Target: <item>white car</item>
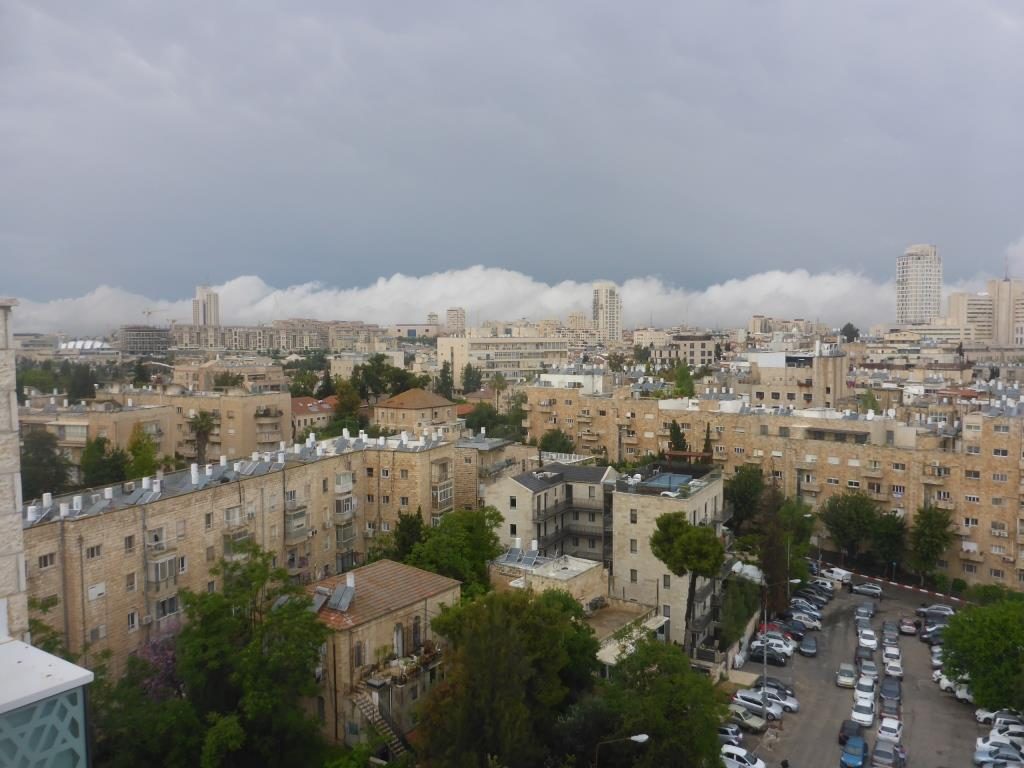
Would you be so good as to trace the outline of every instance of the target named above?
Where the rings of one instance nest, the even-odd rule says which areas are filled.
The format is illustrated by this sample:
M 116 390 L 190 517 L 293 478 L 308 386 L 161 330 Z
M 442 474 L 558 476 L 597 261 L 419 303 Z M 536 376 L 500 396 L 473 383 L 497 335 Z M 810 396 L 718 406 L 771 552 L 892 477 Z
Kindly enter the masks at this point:
M 854 688 L 854 703 L 865 703 L 874 704 L 876 696 L 876 689 L 875 680 L 869 677 L 862 676 L 858 681 Z
M 991 735 L 976 738 L 976 750 L 992 748 L 1005 748 L 1020 751 L 1020 745 L 1007 738 L 997 735 L 995 736 Z
M 954 691 L 955 698 L 960 702 L 974 704 L 974 699 L 973 694 L 968 685 L 962 683 L 957 685 Z
M 757 638 L 762 640 L 766 639 L 781 642 L 795 651 L 799 644 L 778 631 L 768 631 L 768 632 L 759 634 Z
M 1024 719 L 1020 714 L 1013 710 L 1008 709 L 992 710 L 984 708 L 978 708 L 975 713 L 977 722 L 983 724 L 991 724 L 998 716 L 1007 719 L 1013 718 L 1019 722 L 1024 723 Z
M 751 643 L 750 648 L 751 651 L 759 649 L 763 644 L 769 648 L 783 654 L 788 657 L 793 656 L 794 648 L 784 641 L 768 638 L 764 640 L 758 639 Z
M 862 629 L 858 635 L 858 643 L 860 647 L 870 650 L 877 650 L 878 644 L 877 637 L 872 629 Z
M 1019 747 L 1024 746 L 1024 724 L 1018 725 L 1005 725 L 991 729 L 989 736 L 995 738 L 1000 738 L 1009 740 Z
M 879 725 L 877 732 L 878 739 L 886 739 L 899 745 L 903 732 L 903 725 L 898 719 L 890 717 L 883 717 Z
M 820 631 L 822 627 L 820 619 L 819 619 L 804 612 L 798 611 L 793 613 L 792 619 L 799 621 L 805 625 L 808 629 Z
M 940 675 L 938 680 L 940 691 L 950 693 L 954 692 L 957 686 L 957 682 L 951 679 L 943 673 Z
M 875 716 L 875 711 L 873 703 L 863 702 L 856 703 L 852 709 L 850 719 L 866 728 L 870 728 L 874 724 Z
M 753 752 L 740 747 L 729 745 L 723 745 L 721 749 L 721 754 L 722 760 L 726 768 L 766 768 L 766 764 Z
M 889 661 L 885 663 L 884 671 L 886 676 L 903 680 L 904 674 L 902 665 L 900 661 Z
M 884 646 L 883 650 L 882 659 L 883 662 L 893 661 L 902 662 L 902 657 L 901 652 L 899 648 L 894 646 Z

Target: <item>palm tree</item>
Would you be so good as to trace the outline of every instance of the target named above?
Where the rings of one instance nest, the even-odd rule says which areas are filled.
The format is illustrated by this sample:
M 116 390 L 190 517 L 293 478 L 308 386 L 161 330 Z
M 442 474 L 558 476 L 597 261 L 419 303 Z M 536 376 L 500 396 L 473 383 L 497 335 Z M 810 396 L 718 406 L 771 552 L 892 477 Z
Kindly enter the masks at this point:
M 495 409 L 500 412 L 500 405 L 499 405 L 501 393 L 508 388 L 508 382 L 501 372 L 497 372 L 492 379 L 491 385 L 495 392 Z
M 210 435 L 217 426 L 215 418 L 212 413 L 205 411 L 200 411 L 188 420 L 196 443 L 196 462 L 201 465 L 206 463 L 206 452 Z

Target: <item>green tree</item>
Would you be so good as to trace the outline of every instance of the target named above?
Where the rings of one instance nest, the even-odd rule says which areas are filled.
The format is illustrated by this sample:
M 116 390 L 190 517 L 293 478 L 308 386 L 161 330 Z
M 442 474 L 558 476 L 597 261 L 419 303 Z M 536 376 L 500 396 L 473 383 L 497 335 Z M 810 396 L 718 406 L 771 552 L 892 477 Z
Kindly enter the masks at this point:
M 351 381 L 338 378 L 335 383 L 335 394 L 336 400 L 335 411 L 335 416 L 342 419 L 358 419 L 362 402 L 359 394 L 356 388 Z
M 654 768 L 671 765 L 680 768 L 713 768 L 721 765 L 720 748 L 717 731 L 726 714 L 725 704 L 708 678 L 692 670 L 689 657 L 678 647 L 651 639 L 639 641 L 633 652 L 618 662 L 611 686 L 610 696 L 621 716 L 620 730 L 609 737 L 626 738 L 632 734 L 645 733 L 651 738 L 642 747 L 632 743 L 611 746 L 607 758 L 619 756 L 622 762 L 614 761 L 609 763 Z
M 677 421 L 674 419 L 670 422 L 669 436 L 670 450 L 680 452 L 687 452 L 689 448 L 686 441 L 685 436 Z
M 869 540 L 879 515 L 878 509 L 874 501 L 862 491 L 850 491 L 830 497 L 823 505 L 820 516 L 832 540 L 839 548 L 843 557 L 855 558 L 859 552 L 862 545 Z
M 454 385 L 451 362 L 447 361 L 443 361 L 438 378 L 434 386 L 435 393 L 451 401 L 454 393 Z
M 1005 707 L 1024 708 L 1024 689 L 1020 688 L 1024 667 L 1024 602 L 1005 600 L 983 606 L 966 606 L 952 618 L 943 635 L 943 662 L 946 669 L 957 677 L 969 675 L 971 689 L 977 706 L 995 709 Z
M 676 368 L 674 374 L 674 387 L 673 394 L 678 397 L 693 397 L 695 393 L 695 387 L 691 371 L 688 364 L 681 362 Z
M 395 559 L 403 562 L 410 557 L 416 545 L 421 543 L 425 539 L 426 531 L 421 512 L 418 511 L 412 515 L 399 512 L 398 520 L 394 531 Z
M 128 451 L 130 459 L 127 469 L 127 476 L 133 478 L 147 477 L 154 475 L 159 467 L 158 454 L 158 446 L 151 436 L 144 430 L 141 424 L 135 424 L 128 445 Z
M 71 367 L 66 387 L 68 398 L 73 401 L 96 398 L 96 379 L 92 368 L 86 364 L 76 364 Z
M 761 468 L 755 465 L 745 464 L 739 467 L 733 476 L 726 481 L 724 495 L 732 510 L 731 527 L 735 534 L 739 536 L 747 522 L 753 519 L 757 513 L 760 500 L 765 488 L 764 480 Z
M 463 370 L 462 377 L 462 391 L 467 394 L 479 391 L 482 386 L 482 374 L 481 370 L 475 367 L 471 363 L 467 363 Z
M 907 538 L 907 527 L 903 518 L 891 513 L 883 513 L 878 515 L 870 535 L 872 547 L 872 552 L 887 569 L 901 560 L 905 549 Z
M 746 579 L 740 578 L 730 578 L 725 580 L 723 587 L 724 595 L 721 612 L 720 631 L 720 648 L 724 650 L 739 640 L 745 632 L 747 624 L 752 616 L 758 611 L 760 604 L 760 589 L 758 585 Z
M 310 607 L 309 599 L 301 587 L 290 580 L 285 570 L 273 566 L 273 555 L 251 544 L 234 550 L 246 556 L 241 561 L 223 561 L 211 571 L 222 579 L 223 592 L 181 593 L 187 619 L 177 641 L 177 668 L 187 696 L 205 730 L 202 736 L 204 756 L 216 756 L 215 764 L 226 768 L 255 765 L 276 766 L 310 765 L 321 750 L 318 722 L 306 714 L 301 701 L 317 692 L 314 669 L 321 662 L 320 649 L 329 632 Z
M 489 594 L 445 608 L 433 622 L 433 629 L 451 642 L 447 678 L 431 690 L 422 712 L 418 757 L 426 764 L 471 768 L 485 768 L 493 758 L 495 764 L 511 768 L 530 768 L 544 763 L 554 737 L 558 714 L 594 685 L 598 643 L 583 617 L 581 604 L 566 593 L 551 591 L 539 593 L 514 591 Z
M 211 412 L 201 410 L 188 419 L 191 434 L 194 439 L 196 447 L 196 462 L 201 465 L 206 463 L 206 452 L 210 437 L 217 425 L 217 420 Z
M 639 345 L 635 345 L 633 349 L 633 358 L 636 363 L 644 364 L 650 362 L 651 352 L 650 348 Z
M 612 352 L 607 357 L 607 365 L 610 371 L 615 372 L 624 372 L 626 360 L 625 355 L 619 352 Z
M 917 510 L 910 532 L 910 564 L 919 577 L 922 585 L 926 576 L 934 571 L 938 561 L 952 544 L 955 538 L 952 515 L 950 511 L 939 508 L 931 504 L 925 504 Z
M 466 427 L 477 434 L 481 428 L 485 428 L 490 433 L 502 420 L 494 406 L 488 403 L 480 402 L 475 405 L 473 409 L 466 417 Z
M 56 495 L 68 490 L 68 476 L 71 466 L 70 462 L 59 452 L 56 436 L 45 430 L 33 430 L 24 435 L 21 448 L 21 473 L 23 497 L 27 500 L 40 498 L 46 492 Z
M 764 577 L 767 606 L 770 611 L 782 610 L 787 603 L 788 581 L 790 577 L 790 543 L 787 531 L 782 519 L 781 510 L 785 503 L 785 497 L 774 484 L 764 488 L 758 507 L 757 521 L 760 534 L 760 545 L 758 550 L 759 564 Z
M 112 448 L 107 438 L 103 437 L 98 437 L 87 442 L 82 452 L 80 463 L 83 486 L 92 487 L 122 482 L 126 479 L 128 466 L 130 461 L 129 455 L 121 448 Z
M 690 574 L 685 619 L 685 625 L 689 625 L 693 615 L 698 577 L 711 578 L 717 576 L 724 562 L 724 547 L 712 527 L 691 525 L 687 520 L 685 511 L 662 514 L 656 520 L 656 529 L 650 539 L 651 548 L 654 555 L 665 564 L 672 573 L 680 577 Z
M 564 432 L 560 429 L 555 428 L 546 431 L 541 438 L 539 446 L 541 451 L 553 453 L 572 454 L 575 450 L 575 445 L 570 435 Z
M 841 327 L 840 334 L 847 343 L 853 342 L 859 337 L 860 333 L 859 329 L 850 322 L 847 322 Z
M 503 521 L 501 514 L 491 506 L 476 510 L 466 509 L 452 511 L 442 516 L 439 524 L 435 527 L 425 528 L 423 540 L 413 546 L 406 562 L 411 565 L 462 581 L 462 595 L 473 596 L 487 591 L 490 587 L 488 564 L 502 552 L 496 531 Z
M 704 454 L 705 460 L 710 460 L 712 456 L 713 452 L 711 437 L 711 426 L 709 422 L 706 425 L 705 437 L 702 452 Z
M 315 390 L 318 385 L 318 376 L 314 371 L 308 370 L 297 370 L 292 375 L 288 386 L 291 397 L 313 397 Z
M 314 395 L 319 400 L 323 400 L 336 394 L 336 388 L 334 380 L 330 372 L 329 366 L 325 367 L 321 376 L 319 384 Z
M 868 389 L 859 396 L 858 400 L 861 411 L 866 412 L 870 410 L 878 413 L 881 411 L 881 407 L 877 398 L 872 390 Z
M 244 379 L 243 375 L 239 373 L 233 373 L 229 371 L 221 371 L 216 374 L 214 378 L 214 389 L 224 389 L 242 386 Z
M 490 385 L 495 394 L 495 407 L 497 411 L 501 411 L 500 401 L 502 393 L 507 390 L 509 385 L 505 376 L 500 371 L 495 373 L 491 380 Z
M 150 381 L 150 375 L 143 360 L 137 359 L 133 365 L 132 383 L 137 386 L 148 384 Z

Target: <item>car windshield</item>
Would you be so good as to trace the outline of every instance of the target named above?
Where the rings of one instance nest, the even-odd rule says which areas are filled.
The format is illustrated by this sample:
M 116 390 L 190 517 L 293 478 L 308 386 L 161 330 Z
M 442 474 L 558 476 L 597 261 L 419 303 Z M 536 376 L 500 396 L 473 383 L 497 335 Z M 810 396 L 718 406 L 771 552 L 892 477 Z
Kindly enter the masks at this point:
M 855 756 L 859 756 L 863 750 L 863 742 L 855 739 L 849 739 L 844 746 L 843 751 L 847 754 Z

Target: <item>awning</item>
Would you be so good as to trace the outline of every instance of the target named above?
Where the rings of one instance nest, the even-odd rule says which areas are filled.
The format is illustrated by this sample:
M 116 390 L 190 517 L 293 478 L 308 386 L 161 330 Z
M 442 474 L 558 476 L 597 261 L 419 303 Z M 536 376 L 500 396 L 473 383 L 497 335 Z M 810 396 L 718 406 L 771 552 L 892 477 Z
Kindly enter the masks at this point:
M 619 658 L 632 652 L 634 645 L 631 639 L 620 641 L 612 641 L 602 646 L 597 653 L 598 660 L 603 664 L 610 666 L 614 666 Z M 668 619 L 663 616 L 653 616 L 644 621 L 642 625 L 646 631 L 656 631 L 667 623 Z

